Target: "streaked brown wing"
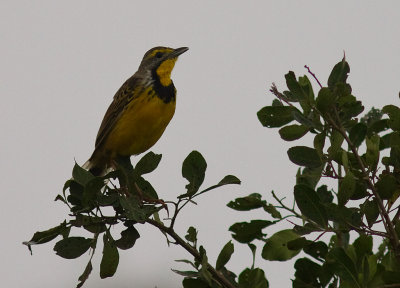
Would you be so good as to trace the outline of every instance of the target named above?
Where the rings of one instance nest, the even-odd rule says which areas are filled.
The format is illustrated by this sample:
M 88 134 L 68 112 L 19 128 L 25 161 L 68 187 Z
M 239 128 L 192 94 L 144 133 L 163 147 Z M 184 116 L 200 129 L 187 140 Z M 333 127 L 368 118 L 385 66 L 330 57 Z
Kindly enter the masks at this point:
M 96 139 L 95 145 L 95 149 L 99 148 L 103 143 L 112 130 L 115 125 L 119 119 L 127 105 L 130 101 L 136 97 L 134 90 L 141 77 L 135 74 L 124 83 L 116 93 L 113 99 L 113 101 L 108 108 L 103 119 L 98 132 Z

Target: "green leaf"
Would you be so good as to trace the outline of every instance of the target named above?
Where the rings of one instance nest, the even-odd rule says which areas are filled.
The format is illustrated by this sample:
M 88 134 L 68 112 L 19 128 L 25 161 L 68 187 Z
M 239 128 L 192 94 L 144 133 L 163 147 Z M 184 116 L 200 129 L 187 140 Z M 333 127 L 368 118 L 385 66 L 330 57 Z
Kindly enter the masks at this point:
M 354 286 L 351 287 L 361 287 L 358 280 L 357 270 L 355 264 L 352 260 L 347 254 L 343 248 L 339 247 L 334 247 L 327 255 L 327 261 L 333 262 L 332 267 L 340 277 L 349 282 Z
M 227 206 L 235 210 L 240 211 L 247 211 L 260 208 L 264 206 L 266 203 L 266 201 L 261 199 L 261 195 L 257 193 L 253 193 L 248 196 L 239 198 L 234 199 L 236 200 L 230 201 L 227 205 Z
M 137 239 L 140 238 L 140 234 L 139 233 L 134 226 L 131 226 L 124 230 L 121 232 L 121 238 L 115 241 L 115 245 L 120 249 L 124 249 L 123 250 L 129 249 L 133 247 Z
M 347 78 L 350 71 L 350 67 L 348 63 L 346 61 L 344 56 L 342 60 L 342 61 L 336 64 L 333 69 L 328 79 L 328 86 L 329 88 L 333 88 L 337 83 L 346 83 Z
M 360 235 L 354 242 L 352 246 L 355 248 L 356 256 L 357 254 L 357 259 L 361 262 L 366 255 L 371 255 L 372 253 L 373 244 L 373 240 L 372 236 L 368 236 L 364 234 L 360 234 Z
M 367 130 L 368 136 L 370 136 L 373 134 L 378 134 L 389 129 L 389 119 L 383 119 L 373 122 L 368 128 L 368 132 Z
M 367 185 L 366 181 L 362 181 L 358 179 L 357 180 L 355 186 L 355 191 L 351 197 L 350 199 L 353 200 L 357 200 L 362 199 L 368 196 L 369 195 L 367 191 Z
M 80 281 L 77 286 L 77 288 L 79 288 L 83 286 L 83 285 L 86 281 L 91 273 L 93 268 L 92 266 L 91 259 L 87 264 L 87 265 L 84 271 L 80 276 L 78 279 Z
M 305 92 L 296 79 L 295 73 L 293 71 L 289 71 L 285 76 L 287 86 L 294 97 L 296 99 L 299 101 L 308 99 L 309 95 Z M 303 80 L 302 80 L 303 82 L 305 81 Z
M 239 287 L 242 288 L 268 288 L 269 284 L 266 278 L 263 270 L 258 268 L 250 269 L 251 268 L 246 268 L 239 276 L 238 281 Z
M 273 224 L 274 224 L 274 222 L 263 220 L 253 220 L 249 222 L 242 222 L 233 224 L 229 229 L 229 231 L 233 232 L 233 233 L 232 237 L 236 240 L 241 243 L 248 243 L 254 240 L 255 239 L 261 239 L 266 235 L 262 233 L 263 229 Z
M 267 204 L 263 206 L 264 211 L 265 211 L 270 214 L 273 218 L 278 219 L 282 219 L 282 217 L 280 213 L 275 207 L 275 206 L 271 204 Z
M 68 195 L 67 200 L 71 205 L 76 206 L 82 206 L 82 196 L 84 191 L 84 187 L 76 182 L 77 181 L 73 181 L 69 183 L 69 191 L 70 195 Z
M 381 110 L 374 107 L 372 107 L 360 120 L 360 122 L 368 126 L 369 127 L 371 127 L 376 123 L 380 121 L 383 115 L 383 113 Z M 374 132 L 378 133 L 376 132 L 380 132 L 383 130 L 379 130 Z
M 331 112 L 336 102 L 337 98 L 335 94 L 333 94 L 329 88 L 321 88 L 318 94 L 316 101 L 316 105 L 318 110 L 322 113 L 324 113 Z
M 203 246 L 200 246 L 199 251 L 200 256 L 201 260 L 201 267 L 199 271 L 201 278 L 205 280 L 210 286 L 212 282 L 212 276 L 208 269 L 208 258 L 206 254 L 206 251 Z
M 282 102 L 281 101 L 277 99 L 273 99 L 271 106 L 283 106 Z
M 322 203 L 332 203 L 332 202 L 334 198 L 331 191 L 328 191 L 327 186 L 325 185 L 319 186 L 316 192 L 320 199 Z
M 312 168 L 306 167 L 302 169 L 300 167 L 296 175 L 296 184 L 303 184 L 310 187 L 314 189 L 318 183 L 321 178 L 322 171 L 324 166 L 320 166 L 316 168 Z
M 125 213 L 128 218 L 129 219 L 140 223 L 144 223 L 145 219 L 147 219 L 147 216 L 144 209 L 142 209 L 141 204 L 138 198 L 132 195 L 128 197 L 121 195 L 119 198 L 121 206 L 125 211 Z
M 396 106 L 392 105 L 387 105 L 383 107 L 382 112 L 389 115 L 389 125 L 392 130 L 396 131 L 400 131 L 400 108 Z
M 35 233 L 34 234 L 30 241 L 26 241 L 22 243 L 30 248 L 31 245 L 36 245 L 46 243 L 52 240 L 58 236 L 59 235 L 64 235 L 69 233 L 69 229 L 66 225 L 66 221 L 64 221 L 64 222 L 57 226 L 52 228 L 45 231 L 39 231 Z
M 366 200 L 363 206 L 363 213 L 364 213 L 369 227 L 373 227 L 372 226 L 375 222 L 377 219 L 379 215 L 379 211 L 378 204 L 373 200 L 370 201 Z
M 284 126 L 294 120 L 293 113 L 294 111 L 298 111 L 295 107 L 291 106 L 267 106 L 258 111 L 257 115 L 259 120 L 264 127 L 268 127 L 271 128 Z
M 72 173 L 73 180 L 80 184 L 80 185 L 84 186 L 91 180 L 95 178 L 90 172 L 86 170 L 81 167 L 76 163 L 75 162 Z
M 298 238 L 297 238 L 288 242 L 287 241 L 287 246 L 289 250 L 300 250 L 302 249 L 310 243 L 312 243 L 312 241 L 308 240 L 304 237 L 300 237 Z
M 337 102 L 338 102 L 339 106 L 339 117 L 344 124 L 346 126 L 350 126 L 354 125 L 354 119 L 351 119 L 357 116 L 362 112 L 364 111 L 364 107 L 361 102 L 362 101 L 357 101 L 357 99 L 352 95 L 348 94 L 340 97 Z
M 182 168 L 182 176 L 190 182 L 186 186 L 187 192 L 185 196 L 191 196 L 195 194 L 198 190 L 203 182 L 205 177 L 205 173 L 207 166 L 207 164 L 203 156 L 197 151 L 192 151 L 186 158 L 183 163 Z
M 290 91 L 286 90 L 282 92 L 282 96 L 284 97 L 281 97 L 289 102 L 297 102 L 299 101 Z M 280 102 L 279 99 L 278 101 Z M 275 106 L 277 106 L 276 104 Z M 281 104 L 280 106 L 282 106 Z
M 400 141 L 400 132 L 396 132 L 389 133 L 382 136 L 380 140 L 379 150 L 383 150 L 390 147 L 395 147 L 399 145 Z
M 399 271 L 384 271 L 383 274 L 383 279 L 386 285 L 387 284 L 389 285 L 394 284 L 398 284 L 395 286 L 388 286 L 384 285 L 383 287 L 396 287 L 400 282 L 400 274 L 397 272 Z
M 325 145 L 326 134 L 325 132 L 317 134 L 314 138 L 314 142 L 313 140 L 314 147 L 318 154 L 321 159 L 323 155 L 324 154 L 323 149 Z
M 375 170 L 377 163 L 378 165 L 379 157 L 379 145 L 380 137 L 377 135 L 373 135 L 369 138 L 366 138 L 367 151 L 366 154 L 366 160 L 367 164 L 371 167 L 371 170 Z
M 101 190 L 105 185 L 104 180 L 100 178 L 94 178 L 90 180 L 85 184 L 84 189 L 82 196 L 82 204 L 83 206 L 88 207 L 94 206 L 94 203 L 98 195 L 100 194 Z
M 103 256 L 100 265 L 100 278 L 103 279 L 108 277 L 112 277 L 115 273 L 117 269 L 119 261 L 119 255 L 117 247 L 115 244 L 115 242 L 111 236 L 112 235 L 108 232 L 104 234 L 103 239 L 104 244 L 103 251 Z
M 282 139 L 286 141 L 291 141 L 299 139 L 305 135 L 309 131 L 307 127 L 306 126 L 293 124 L 294 125 L 289 125 L 284 127 L 279 130 L 279 133 Z
M 304 226 L 296 225 L 294 225 L 293 230 L 296 234 L 301 235 L 306 235 L 311 233 L 316 232 L 322 231 L 322 229 L 316 225 L 308 222 L 309 223 L 305 223 Z
M 136 179 L 136 183 L 137 185 L 146 197 L 152 199 L 159 199 L 158 196 L 158 195 L 151 183 L 146 180 L 142 177 L 139 177 Z M 137 189 L 138 188 L 134 187 L 132 193 L 137 193 Z
M 232 175 L 227 175 L 217 184 L 210 187 L 204 190 L 197 194 L 199 195 L 214 189 L 222 186 L 232 184 L 236 184 L 240 185 L 241 183 L 241 182 L 236 176 Z
M 329 263 L 328 263 L 325 261 L 322 265 L 320 272 L 319 279 L 321 283 L 322 287 L 326 287 L 326 286 L 332 279 L 334 275 L 334 271 L 332 271 L 332 265 Z M 333 279 L 333 281 L 332 285 L 328 286 L 328 288 L 332 288 L 339 287 L 337 282 L 339 281 L 337 279 Z
M 286 229 L 288 230 L 283 230 L 276 233 L 267 239 L 266 243 L 263 248 L 262 253 L 262 257 L 267 260 L 274 261 L 285 261 L 290 259 L 297 255 L 301 250 L 289 250 L 286 244 L 292 240 L 299 238 L 298 234 L 297 234 L 290 229 Z
M 345 206 L 340 206 L 336 204 L 332 203 L 324 205 L 328 216 L 328 219 L 336 222 L 340 223 L 341 226 L 343 230 L 346 229 L 350 229 L 353 227 L 358 227 L 362 225 L 362 216 L 358 208 L 349 208 Z
M 231 257 L 234 251 L 234 246 L 232 242 L 230 240 L 229 242 L 225 244 L 225 245 L 218 256 L 216 263 L 216 269 L 219 270 L 225 266 L 227 264 Z
M 294 163 L 300 166 L 305 166 L 310 168 L 314 168 L 318 167 L 322 165 L 322 162 L 316 150 L 312 148 L 304 146 L 297 146 L 290 148 L 287 152 L 290 160 Z
M 356 180 L 352 173 L 348 172 L 345 176 L 340 182 L 339 190 L 338 195 L 338 204 L 341 205 L 345 205 L 347 202 L 351 197 L 355 191 L 356 184 Z
M 68 237 L 57 242 L 55 245 L 53 250 L 57 253 L 56 254 L 64 258 L 69 259 L 73 259 L 78 257 L 85 253 L 91 246 L 93 239 L 90 239 L 82 237 Z
M 398 184 L 396 179 L 393 175 L 389 174 L 384 174 L 380 176 L 380 178 L 376 184 L 377 191 L 381 198 L 386 200 L 392 198 L 393 194 L 399 189 L 399 184 Z
M 293 287 L 320 287 L 318 279 L 319 273 L 320 275 L 321 266 L 307 258 L 300 258 L 295 262 L 294 267 L 296 269 L 295 276 L 296 278 L 293 284 Z M 296 282 L 300 282 L 306 284 L 308 284 L 303 286 L 297 285 L 296 286 Z
M 324 260 L 326 255 L 328 252 L 328 245 L 321 241 L 316 241 L 318 242 L 312 242 L 308 245 L 303 248 L 303 251 L 307 254 L 313 257 L 318 260 Z
M 315 191 L 307 186 L 303 185 L 296 185 L 294 188 L 294 195 L 296 203 L 302 213 L 308 218 L 321 226 L 326 227 L 328 223 L 328 217 L 319 197 Z
M 330 158 L 334 158 L 334 157 L 340 150 L 341 147 L 344 140 L 344 138 L 338 131 L 334 130 L 331 134 L 330 139 L 331 145 L 328 149 L 328 153 L 330 157 Z
M 309 102 L 313 102 L 314 98 L 314 94 L 312 86 L 310 81 L 306 75 L 302 76 L 300 76 L 298 82 L 301 87 L 303 91 L 306 95 L 307 99 Z
M 250 249 L 252 253 L 252 270 L 254 267 L 256 254 L 257 246 L 251 243 L 249 243 L 248 246 Z
M 75 227 L 83 227 L 90 232 L 95 233 L 100 233 L 105 231 L 106 227 L 102 218 L 98 217 L 87 216 L 85 215 L 79 214 L 75 216 L 75 219 L 70 221 L 70 224 Z
M 354 145 L 357 147 L 359 147 L 361 145 L 365 138 L 368 130 L 366 125 L 362 123 L 359 123 L 357 124 L 351 128 L 349 135 L 349 138 L 353 145 Z
M 307 118 L 304 114 L 297 110 L 295 110 L 292 114 L 295 120 L 299 123 L 309 128 L 318 128 L 313 121 L 313 120 L 308 117 Z
M 65 204 L 67 204 L 67 201 L 66 200 L 62 195 L 58 194 L 54 200 L 55 201 L 60 201 L 64 203 Z
M 139 175 L 141 175 L 149 173 L 155 170 L 158 166 L 161 160 L 162 156 L 161 154 L 156 154 L 152 152 L 149 152 L 141 158 L 136 165 L 135 170 L 135 172 Z
M 193 243 L 197 241 L 197 237 L 198 231 L 192 226 L 188 228 L 187 233 L 185 236 L 185 239 L 190 242 L 194 242 Z
M 90 273 L 92 273 L 93 268 L 91 259 L 86 266 L 86 267 L 81 276 L 78 277 L 79 282 L 76 288 L 79 288 L 83 286 L 83 285 L 89 277 Z

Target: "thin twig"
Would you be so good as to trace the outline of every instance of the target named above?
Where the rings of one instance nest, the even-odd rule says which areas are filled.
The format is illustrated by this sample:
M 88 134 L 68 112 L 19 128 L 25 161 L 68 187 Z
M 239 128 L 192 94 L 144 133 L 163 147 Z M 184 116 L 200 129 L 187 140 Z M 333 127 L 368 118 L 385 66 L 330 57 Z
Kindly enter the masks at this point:
M 293 209 L 288 207 L 284 204 L 283 204 L 282 200 L 278 198 L 274 192 L 272 190 L 272 195 L 275 200 L 281 205 L 281 208 L 286 210 L 292 213 L 297 217 L 301 219 L 303 218 L 302 215 L 301 215 L 298 213 Z
M 348 137 L 346 132 L 340 124 L 338 124 L 330 118 L 328 118 L 328 122 L 332 125 L 332 127 L 336 130 L 343 136 L 361 168 L 361 171 L 363 175 L 363 178 L 367 181 L 367 185 L 374 195 L 379 208 L 379 212 L 383 220 L 384 225 L 389 235 L 389 239 L 394 250 L 395 254 L 398 259 L 400 258 L 399 241 L 392 222 L 386 210 L 382 200 L 369 176 L 366 168 L 363 161 L 358 153 L 356 148 Z M 338 123 L 340 123 L 340 119 L 336 108 L 333 108 L 334 112 L 337 119 Z
M 275 95 L 278 99 L 284 102 L 288 105 L 294 107 L 295 107 L 295 106 L 291 104 L 281 92 L 279 92 L 275 84 L 276 83 L 272 83 L 271 89 L 269 91 Z
M 174 239 L 176 243 L 182 247 L 192 255 L 197 261 L 202 262 L 202 258 L 199 253 L 194 247 L 190 245 L 177 234 L 175 232 L 172 228 L 164 226 L 163 224 L 156 221 L 152 219 L 147 219 L 146 222 L 154 226 Z M 207 262 L 207 269 L 211 274 L 216 281 L 223 287 L 228 288 L 236 288 L 232 283 L 213 267 Z
M 306 65 L 304 66 L 313 77 L 317 82 L 319 85 L 321 89 L 323 87 L 318 79 L 314 73 L 310 70 L 309 66 Z

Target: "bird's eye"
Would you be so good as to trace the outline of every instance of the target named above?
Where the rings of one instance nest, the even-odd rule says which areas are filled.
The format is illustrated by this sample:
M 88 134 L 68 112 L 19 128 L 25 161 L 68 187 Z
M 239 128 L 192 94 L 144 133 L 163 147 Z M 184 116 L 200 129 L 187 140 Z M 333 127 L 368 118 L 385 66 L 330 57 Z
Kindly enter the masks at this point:
M 163 53 L 161 52 L 157 52 L 155 55 L 156 58 L 161 58 L 163 55 Z

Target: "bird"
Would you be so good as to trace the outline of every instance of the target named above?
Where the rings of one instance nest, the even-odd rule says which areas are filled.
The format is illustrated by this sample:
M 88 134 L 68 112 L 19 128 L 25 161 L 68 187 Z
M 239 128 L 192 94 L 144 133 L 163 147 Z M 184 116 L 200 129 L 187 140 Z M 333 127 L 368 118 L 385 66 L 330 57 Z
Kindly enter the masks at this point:
M 95 149 L 88 161 L 82 166 L 95 176 L 102 176 L 115 168 L 115 160 L 119 157 L 128 157 L 142 153 L 148 150 L 159 140 L 175 113 L 176 101 L 176 89 L 171 78 L 171 73 L 179 56 L 188 50 L 188 46 L 175 49 L 159 46 L 151 49 L 145 53 L 137 71 L 128 79 L 122 85 L 116 93 L 102 120 L 95 142 Z

